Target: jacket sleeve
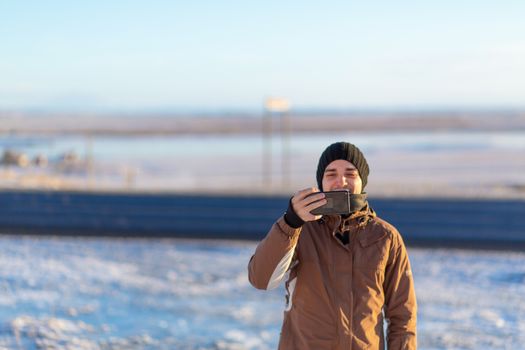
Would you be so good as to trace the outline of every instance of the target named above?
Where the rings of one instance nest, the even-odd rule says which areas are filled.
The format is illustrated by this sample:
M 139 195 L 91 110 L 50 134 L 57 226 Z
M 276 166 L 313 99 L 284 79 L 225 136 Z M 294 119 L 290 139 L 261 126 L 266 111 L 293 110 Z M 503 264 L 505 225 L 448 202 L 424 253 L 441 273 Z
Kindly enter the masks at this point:
M 417 350 L 416 330 L 417 310 L 417 305 L 414 286 L 410 264 L 406 249 L 400 234 L 396 230 L 394 237 L 389 259 L 385 274 L 385 316 L 389 320 L 387 340 L 388 340 L 388 350 Z
M 249 281 L 256 289 L 271 289 L 276 288 L 283 279 L 291 263 L 301 230 L 301 228 L 293 228 L 288 225 L 282 216 L 273 225 L 266 237 L 259 243 L 254 254 L 249 261 L 248 268 Z

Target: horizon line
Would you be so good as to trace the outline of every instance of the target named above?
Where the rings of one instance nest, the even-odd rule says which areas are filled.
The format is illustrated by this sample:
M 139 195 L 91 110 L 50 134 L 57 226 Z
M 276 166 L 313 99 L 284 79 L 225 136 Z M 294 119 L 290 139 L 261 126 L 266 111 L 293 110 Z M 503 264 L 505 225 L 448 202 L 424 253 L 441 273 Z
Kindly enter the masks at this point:
M 52 108 L 48 107 L 38 108 L 4 108 L 0 107 L 0 114 L 24 114 L 31 115 L 54 114 L 71 114 L 128 115 L 128 116 L 149 114 L 162 115 L 210 116 L 245 115 L 260 115 L 268 112 L 262 106 L 258 108 L 227 107 L 211 108 L 182 108 L 178 107 L 156 108 Z M 298 115 L 321 114 L 330 114 L 334 115 L 362 113 L 389 113 L 393 114 L 436 113 L 492 113 L 496 112 L 515 113 L 521 113 L 525 112 L 525 106 L 445 106 L 401 106 L 383 107 L 365 106 L 343 107 L 309 107 L 305 106 L 293 107 L 285 113 Z M 271 114 L 278 114 L 275 111 Z

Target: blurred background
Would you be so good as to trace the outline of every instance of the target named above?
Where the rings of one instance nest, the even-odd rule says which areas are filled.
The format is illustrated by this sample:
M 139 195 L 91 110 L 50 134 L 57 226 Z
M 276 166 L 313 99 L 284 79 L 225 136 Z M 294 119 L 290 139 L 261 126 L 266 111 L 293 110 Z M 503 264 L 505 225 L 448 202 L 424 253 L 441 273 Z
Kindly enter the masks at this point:
M 31 216 L 68 217 L 39 200 L 11 200 L 25 193 L 45 193 L 46 197 L 74 192 L 103 193 L 204 196 L 287 197 L 299 189 L 315 185 L 315 171 L 320 152 L 335 141 L 351 141 L 365 153 L 371 169 L 367 190 L 371 199 L 436 199 L 495 201 L 507 208 L 497 216 L 513 224 L 515 239 L 524 241 L 525 156 L 525 45 L 524 2 L 511 0 L 504 3 L 462 0 L 425 3 L 410 1 L 357 3 L 338 1 L 318 2 L 162 1 L 93 1 L 83 4 L 56 0 L 0 3 L 0 192 L 4 193 L 0 258 L 0 348 L 171 349 L 275 349 L 282 318 L 283 290 L 263 294 L 250 288 L 244 270 L 258 237 L 251 241 L 98 238 L 58 237 L 59 228 Z M 452 250 L 410 246 L 420 305 L 420 344 L 422 349 L 518 349 L 525 340 L 525 301 L 525 254 L 521 251 Z M 30 221 L 42 223 L 27 236 L 18 236 L 16 227 Z M 509 231 L 498 225 L 490 239 L 497 241 Z M 78 208 L 79 219 L 97 203 Z M 96 214 L 89 219 L 99 225 Z M 66 208 L 69 200 L 59 200 Z

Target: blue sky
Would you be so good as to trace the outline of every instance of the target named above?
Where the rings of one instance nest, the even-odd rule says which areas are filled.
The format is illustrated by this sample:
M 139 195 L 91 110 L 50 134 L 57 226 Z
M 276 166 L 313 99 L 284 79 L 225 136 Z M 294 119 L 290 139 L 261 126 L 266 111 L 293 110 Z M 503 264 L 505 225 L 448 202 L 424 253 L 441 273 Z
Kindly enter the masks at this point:
M 265 97 L 278 96 L 288 97 L 295 108 L 499 108 L 525 108 L 525 2 L 521 0 L 495 1 L 446 0 L 438 1 L 274 1 L 99 1 L 80 2 L 50 1 L 5 1 L 0 3 L 0 110 L 14 109 L 108 110 L 136 111 L 159 110 L 188 111 L 259 110 Z

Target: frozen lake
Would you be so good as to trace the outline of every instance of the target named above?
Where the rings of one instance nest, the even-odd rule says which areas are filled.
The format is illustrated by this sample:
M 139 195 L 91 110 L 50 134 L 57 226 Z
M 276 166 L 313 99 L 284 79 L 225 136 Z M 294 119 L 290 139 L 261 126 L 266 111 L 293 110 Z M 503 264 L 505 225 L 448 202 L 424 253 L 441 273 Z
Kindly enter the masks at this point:
M 254 242 L 167 239 L 163 240 L 134 239 L 23 237 L 7 235 L 0 238 L 0 349 L 39 349 L 43 348 L 106 349 L 276 349 L 284 304 L 283 288 L 268 292 L 257 291 L 248 283 L 246 265 L 256 246 Z M 525 341 L 525 253 L 427 249 L 409 248 L 419 305 L 419 349 L 521 349 Z

